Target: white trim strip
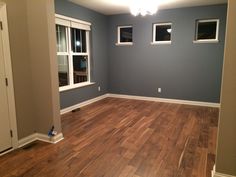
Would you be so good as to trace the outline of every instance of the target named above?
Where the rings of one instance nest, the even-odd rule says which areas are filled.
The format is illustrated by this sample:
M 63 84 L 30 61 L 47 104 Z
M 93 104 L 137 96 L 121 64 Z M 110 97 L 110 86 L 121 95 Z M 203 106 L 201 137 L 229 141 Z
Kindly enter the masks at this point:
M 72 111 L 72 110 L 80 108 L 88 105 L 98 101 L 104 99 L 108 97 L 106 93 L 105 95 L 100 96 L 86 101 L 80 103 L 69 107 L 65 108 L 60 111 L 61 115 Z
M 86 25 L 92 26 L 91 25 L 91 24 L 92 23 L 81 20 L 79 20 L 74 18 L 68 17 L 63 15 L 55 14 L 55 17 L 58 18 L 69 21 L 71 21 L 79 23 Z
M 215 172 L 213 177 L 236 177 L 236 176 L 229 175 L 216 172 Z
M 0 157 L 6 154 L 11 152 L 12 151 L 16 149 L 12 148 L 2 153 L 0 153 Z
M 31 135 L 19 140 L 18 143 L 18 148 L 20 148 L 24 146 L 37 140 L 49 143 L 55 144 L 64 139 L 63 135 L 64 134 L 60 133 L 55 136 L 51 138 L 44 134 L 39 133 L 35 133 Z
M 215 171 L 215 164 L 212 171 L 212 177 L 236 177 L 236 176 L 229 175 L 227 174 L 219 173 Z
M 172 99 L 161 98 L 151 97 L 136 96 L 130 95 L 112 94 L 110 94 L 108 93 L 98 97 L 88 100 L 72 106 L 65 108 L 60 111 L 61 115 L 65 114 L 66 113 L 70 112 L 75 109 L 82 108 L 80 107 L 86 106 L 93 103 L 98 101 L 109 97 L 118 98 L 131 99 L 148 101 L 163 102 L 167 103 L 182 104 L 200 106 L 211 107 L 220 108 L 220 103 L 201 102 L 195 101 L 182 100 Z
M 220 107 L 220 103 L 201 102 L 197 101 L 180 100 L 176 99 L 171 99 L 161 98 L 151 97 L 137 96 L 129 95 L 113 94 L 107 94 L 107 97 L 121 98 L 130 99 L 140 100 L 149 101 L 162 102 L 169 103 L 180 104 L 193 105 L 197 106 L 214 107 L 218 108 Z
M 84 87 L 93 85 L 96 83 L 94 82 L 81 82 L 83 83 L 73 84 L 75 85 L 70 85 L 59 87 L 59 91 L 61 92 L 66 91 L 73 89 Z

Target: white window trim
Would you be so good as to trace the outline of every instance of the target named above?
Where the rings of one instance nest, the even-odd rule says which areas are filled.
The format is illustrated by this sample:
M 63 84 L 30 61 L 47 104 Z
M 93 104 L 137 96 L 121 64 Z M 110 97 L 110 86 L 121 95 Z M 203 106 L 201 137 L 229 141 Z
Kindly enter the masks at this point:
M 68 27 L 66 29 L 67 45 L 67 52 L 57 52 L 57 56 L 58 55 L 68 56 L 68 60 L 69 74 L 68 72 L 69 78 L 69 85 L 59 87 L 59 92 L 77 88 L 83 87 L 95 84 L 95 82 L 91 82 L 90 63 L 91 65 L 90 53 L 90 36 L 89 34 L 91 23 L 65 16 L 61 15 L 55 14 L 56 19 L 55 20 L 56 24 Z M 88 81 L 74 84 L 73 71 L 73 56 L 77 56 L 75 55 L 84 56 L 84 55 L 88 56 L 87 61 L 87 75 Z M 71 35 L 69 31 L 68 31 L 73 25 L 73 28 L 74 28 L 86 30 L 86 45 L 87 51 L 86 53 L 82 52 L 81 53 L 75 52 L 73 52 L 71 48 L 71 44 L 67 44 L 71 42 Z M 78 23 L 77 27 L 74 26 L 76 22 L 77 23 Z
M 196 23 L 195 38 L 193 42 L 194 43 L 218 43 L 219 41 L 219 26 L 220 20 L 218 19 L 205 19 L 203 20 L 197 20 Z M 200 23 L 203 22 L 215 22 L 217 23 L 216 28 L 216 38 L 214 39 L 202 39 L 198 40 L 197 38 L 198 34 L 198 25 L 200 21 Z
M 170 40 L 166 41 L 158 41 L 154 40 L 156 39 L 156 26 L 160 26 L 169 25 L 171 26 L 171 31 L 172 29 L 172 23 L 168 22 L 169 23 L 157 23 L 153 24 L 153 36 L 151 44 L 153 45 L 166 44 L 171 44 L 172 42 L 172 30 L 171 32 L 171 36 Z
M 127 25 L 125 26 L 118 26 L 117 29 L 117 41 L 116 45 L 119 46 L 133 45 L 133 42 L 120 42 L 120 29 L 123 28 L 132 28 L 133 30 L 133 26 L 131 25 Z M 133 32 L 132 34 L 132 41 L 133 39 Z
M 87 81 L 87 82 L 78 83 L 78 84 L 71 85 L 60 87 L 59 88 L 60 93 L 61 92 L 66 91 L 73 89 L 84 87 L 91 86 L 89 85 L 93 85 L 96 83 L 94 82 Z
M 63 15 L 55 14 L 56 19 L 60 19 L 66 21 L 70 21 L 83 24 L 86 25 L 91 26 L 91 24 L 92 23 L 81 20 L 69 17 Z M 66 23 L 63 25 L 65 26 L 68 24 Z

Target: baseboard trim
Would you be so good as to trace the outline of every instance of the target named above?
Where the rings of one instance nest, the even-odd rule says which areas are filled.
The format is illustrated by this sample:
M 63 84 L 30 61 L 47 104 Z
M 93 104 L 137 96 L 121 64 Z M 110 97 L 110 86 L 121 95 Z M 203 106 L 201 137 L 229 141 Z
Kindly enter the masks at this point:
M 88 100 L 72 106 L 62 109 L 60 112 L 61 115 L 72 111 L 73 110 L 83 107 L 98 101 L 103 99 L 106 98 L 107 98 L 107 94 L 106 94 L 99 96 L 95 98 Z
M 180 100 L 176 99 L 172 99 L 160 98 L 152 97 L 136 96 L 130 95 L 114 94 L 107 94 L 107 97 L 121 98 L 130 99 L 140 100 L 149 101 L 162 102 L 169 103 L 180 104 L 193 105 L 198 106 L 211 107 L 218 108 L 220 107 L 220 103 L 201 102 L 197 101 Z
M 64 139 L 63 135 L 64 134 L 60 133 L 55 136 L 50 138 L 51 137 L 47 137 L 49 136 L 44 134 L 39 133 L 35 133 L 33 134 L 28 136 L 24 138 L 19 140 L 18 143 L 18 148 L 20 148 L 24 146 L 37 140 L 49 143 L 55 144 Z
M 8 153 L 9 153 L 15 149 L 13 148 L 10 149 L 2 153 L 0 153 L 0 157 Z
M 37 140 L 37 133 L 35 133 L 19 140 L 18 143 L 18 148 L 20 148 L 30 143 L 32 143 L 32 142 Z
M 180 100 L 176 99 L 170 99 L 162 98 L 152 97 L 136 96 L 132 95 L 114 94 L 109 93 L 98 97 L 88 100 L 72 106 L 65 108 L 60 111 L 61 116 L 62 115 L 71 111 L 93 103 L 99 101 L 108 97 L 119 98 L 131 99 L 149 101 L 162 102 L 169 103 L 180 104 L 191 105 L 209 107 L 220 108 L 220 103 L 201 102 L 197 101 Z
M 236 177 L 236 176 L 234 176 L 226 174 L 216 172 L 215 168 L 215 164 L 212 171 L 212 177 Z

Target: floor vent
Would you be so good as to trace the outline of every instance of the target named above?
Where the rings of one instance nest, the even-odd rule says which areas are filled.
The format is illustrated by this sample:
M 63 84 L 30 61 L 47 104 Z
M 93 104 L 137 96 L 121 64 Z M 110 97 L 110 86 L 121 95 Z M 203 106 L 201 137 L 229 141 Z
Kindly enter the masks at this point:
M 37 142 L 32 142 L 34 143 L 27 144 L 27 145 L 22 147 L 23 150 L 29 150 L 37 145 Z
M 80 108 L 78 108 L 73 110 L 72 109 L 72 113 L 80 111 Z

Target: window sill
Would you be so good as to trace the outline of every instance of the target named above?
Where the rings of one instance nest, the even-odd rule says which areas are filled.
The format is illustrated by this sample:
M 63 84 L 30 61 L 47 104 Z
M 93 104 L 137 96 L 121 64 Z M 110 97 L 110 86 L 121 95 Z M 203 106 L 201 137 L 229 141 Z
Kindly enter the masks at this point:
M 114 45 L 119 46 L 132 46 L 134 44 L 130 42 L 128 43 L 129 42 L 125 43 L 117 43 Z
M 173 42 L 169 41 L 160 41 L 158 42 L 151 42 L 151 45 L 160 45 L 171 44 Z
M 96 83 L 94 82 L 86 82 L 82 83 L 76 84 L 72 86 L 67 86 L 61 87 L 59 88 L 59 92 L 67 91 L 73 89 L 84 87 L 93 85 Z
M 219 40 L 196 40 L 194 41 L 192 42 L 194 43 L 219 43 Z

